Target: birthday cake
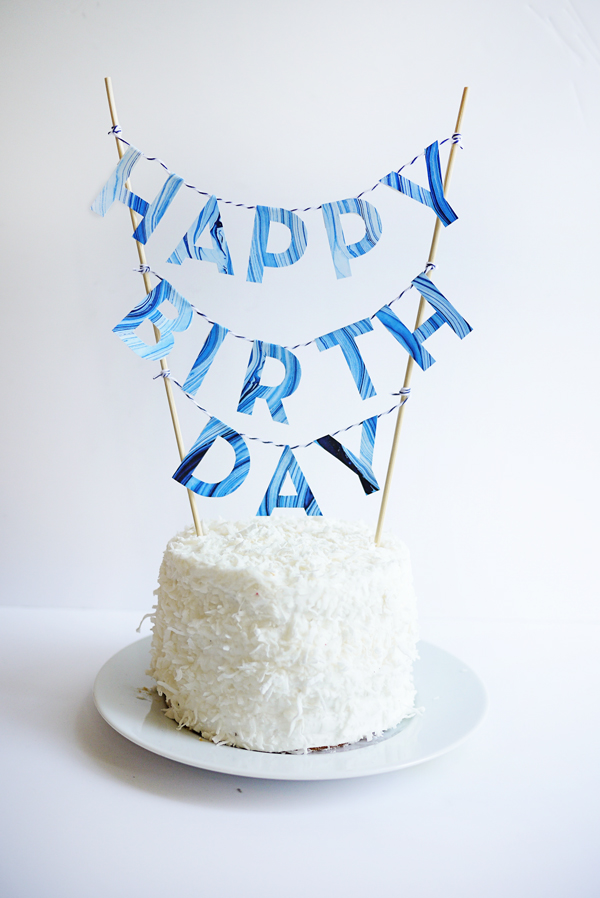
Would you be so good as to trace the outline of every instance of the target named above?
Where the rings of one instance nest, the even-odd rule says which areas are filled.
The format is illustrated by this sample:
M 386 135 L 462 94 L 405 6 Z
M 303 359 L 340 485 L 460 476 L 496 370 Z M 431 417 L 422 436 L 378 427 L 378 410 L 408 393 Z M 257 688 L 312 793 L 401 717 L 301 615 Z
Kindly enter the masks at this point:
M 198 537 L 192 528 L 176 535 L 168 544 L 160 570 L 154 615 L 150 673 L 168 704 L 167 716 L 214 742 L 265 752 L 300 751 L 372 739 L 414 713 L 413 661 L 417 656 L 416 610 L 408 549 L 389 534 L 376 546 L 370 529 L 364 524 L 309 517 L 275 516 L 238 522 L 220 521 L 205 523 L 205 535 Z

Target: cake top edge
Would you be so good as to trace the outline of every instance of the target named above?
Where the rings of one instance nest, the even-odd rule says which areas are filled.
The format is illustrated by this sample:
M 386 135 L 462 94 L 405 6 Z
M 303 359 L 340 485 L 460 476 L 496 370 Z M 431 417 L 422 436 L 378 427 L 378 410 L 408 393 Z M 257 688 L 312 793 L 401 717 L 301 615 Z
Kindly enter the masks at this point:
M 192 526 L 175 535 L 168 544 L 167 554 L 171 557 L 187 558 L 201 564 L 222 566 L 228 557 L 236 565 L 256 564 L 260 567 L 274 562 L 279 566 L 285 564 L 293 566 L 309 559 L 316 563 L 356 566 L 362 564 L 377 565 L 408 558 L 408 548 L 394 535 L 386 532 L 379 546 L 374 543 L 374 528 L 361 521 L 351 521 L 326 518 L 282 516 L 242 519 L 237 521 L 217 519 L 203 521 L 205 535 L 197 536 Z

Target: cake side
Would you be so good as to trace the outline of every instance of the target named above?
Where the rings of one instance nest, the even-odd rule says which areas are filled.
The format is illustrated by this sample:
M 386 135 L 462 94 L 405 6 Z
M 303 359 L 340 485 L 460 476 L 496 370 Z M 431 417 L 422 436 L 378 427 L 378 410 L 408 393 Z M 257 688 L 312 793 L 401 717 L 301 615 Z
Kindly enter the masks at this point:
M 373 738 L 415 712 L 412 667 L 416 654 L 416 609 L 408 551 L 399 541 L 387 536 L 380 547 L 374 545 L 372 532 L 364 524 L 323 519 L 276 516 L 243 522 L 209 522 L 205 537 L 197 537 L 191 529 L 177 535 L 168 544 L 160 570 L 149 673 L 170 705 L 169 717 L 215 741 L 261 751 L 290 751 Z

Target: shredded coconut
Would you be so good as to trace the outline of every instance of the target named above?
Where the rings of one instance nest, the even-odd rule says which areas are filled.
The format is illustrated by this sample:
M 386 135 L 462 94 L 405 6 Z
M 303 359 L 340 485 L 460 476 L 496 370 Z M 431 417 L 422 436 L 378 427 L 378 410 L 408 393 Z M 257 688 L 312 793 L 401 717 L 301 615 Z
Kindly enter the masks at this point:
M 372 532 L 365 524 L 317 518 L 288 518 L 284 515 L 241 522 L 205 522 L 206 535 L 198 538 L 191 527 L 169 541 L 159 574 L 150 671 L 161 694 L 168 696 L 170 717 L 216 743 L 269 752 L 293 751 L 370 739 L 415 713 L 412 665 L 417 655 L 416 609 L 408 551 L 402 543 L 387 535 L 381 546 L 375 546 Z

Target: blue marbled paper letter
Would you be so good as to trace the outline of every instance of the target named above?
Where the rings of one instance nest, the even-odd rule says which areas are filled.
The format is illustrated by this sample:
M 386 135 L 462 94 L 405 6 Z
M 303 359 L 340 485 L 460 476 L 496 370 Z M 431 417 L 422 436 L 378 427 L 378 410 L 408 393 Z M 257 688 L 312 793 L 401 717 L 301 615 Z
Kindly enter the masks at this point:
M 256 516 L 270 516 L 275 508 L 304 508 L 307 515 L 318 516 L 322 514 L 304 475 L 299 466 L 289 446 L 285 446 L 274 474 Z M 279 495 L 288 472 L 296 490 L 296 495 Z
M 141 154 L 135 147 L 130 147 L 121 159 L 115 170 L 92 205 L 92 210 L 104 216 L 115 200 L 121 201 L 143 217 L 132 237 L 144 245 L 163 217 L 183 183 L 183 179 L 175 175 L 170 175 L 153 201 L 149 203 L 126 188 L 125 183 Z
M 323 204 L 322 211 L 337 279 L 352 276 L 349 260 L 364 254 L 372 249 L 378 241 L 382 232 L 381 220 L 376 208 L 371 204 L 359 198 L 352 198 L 330 203 Z M 340 219 L 340 215 L 345 213 L 354 213 L 361 216 L 365 225 L 365 235 L 361 240 L 352 244 L 346 244 Z
M 188 258 L 215 263 L 220 273 L 234 275 L 229 249 L 225 237 L 216 197 L 213 194 L 168 259 L 168 263 L 180 265 Z M 208 226 L 213 248 L 209 249 L 196 245 L 202 233 Z
M 372 331 L 373 327 L 369 319 L 365 319 L 320 337 L 315 340 L 320 352 L 337 345 L 341 348 L 356 385 L 363 399 L 377 395 L 355 340 L 356 336 Z
M 424 371 L 431 366 L 435 360 L 421 345 L 421 343 L 405 324 L 400 320 L 390 306 L 385 306 L 376 313 L 376 317 L 386 328 L 390 333 L 407 351 Z
M 247 446 L 242 436 L 219 420 L 212 417 L 192 447 L 183 460 L 173 476 L 174 479 L 199 495 L 209 497 L 223 497 L 232 493 L 243 484 L 250 470 L 250 458 Z M 235 460 L 233 470 L 221 481 L 217 483 L 208 483 L 193 476 L 193 472 L 219 436 L 226 441 L 233 447 L 235 454 Z
M 415 334 L 420 341 L 424 340 L 444 323 L 448 324 L 461 340 L 472 331 L 471 327 L 437 288 L 427 276 L 421 274 L 412 281 L 413 285 L 420 293 L 436 310 L 436 314 L 418 328 Z
M 183 179 L 175 175 L 170 175 L 156 197 L 148 207 L 142 219 L 133 234 L 133 238 L 139 242 L 145 244 L 160 222 L 183 183 Z
M 421 368 L 425 370 L 433 364 L 435 360 L 422 346 L 423 342 L 445 323 L 462 339 L 473 329 L 431 281 L 428 277 L 422 274 L 413 279 L 412 284 L 420 293 L 436 310 L 435 314 L 428 319 L 412 333 L 387 305 L 377 312 L 376 316 L 401 345 L 405 348 Z
M 425 189 L 394 171 L 382 178 L 380 182 L 395 189 L 427 206 L 432 208 L 445 227 L 457 219 L 457 215 L 450 206 L 444 195 L 439 158 L 439 147 L 437 141 L 426 148 L 425 153 L 427 172 L 430 189 Z
M 164 279 L 146 297 L 144 301 L 130 312 L 113 330 L 131 349 L 144 359 L 157 360 L 166 357 L 174 346 L 173 332 L 183 332 L 189 328 L 193 315 L 193 307 Z M 148 319 L 160 330 L 161 337 L 158 342 L 150 345 L 143 342 L 135 332 L 141 323 Z M 160 305 L 167 300 L 179 312 L 175 319 L 168 318 L 160 312 Z
M 306 226 L 300 217 L 291 211 L 282 208 L 261 206 L 256 207 L 252 241 L 246 281 L 262 283 L 264 267 L 286 267 L 298 261 L 304 253 L 307 245 L 307 237 Z M 287 226 L 290 231 L 290 245 L 286 251 L 278 253 L 272 253 L 267 251 L 270 226 L 271 221 L 281 223 Z
M 358 476 L 366 496 L 380 489 L 372 468 L 374 445 L 378 420 L 376 416 L 362 422 L 362 429 L 360 451 L 359 458 L 332 436 L 329 435 L 315 440 L 319 445 L 345 465 Z
M 293 394 L 299 385 L 301 374 L 301 365 L 295 354 L 288 349 L 278 345 L 256 340 L 253 345 L 245 378 L 241 393 L 237 411 L 252 415 L 256 399 L 265 398 L 273 420 L 283 423 L 289 424 L 282 402 L 283 399 Z M 282 382 L 277 386 L 260 385 L 261 376 L 267 356 L 280 360 L 285 365 L 285 373 Z
M 121 201 L 143 215 L 144 215 L 148 207 L 147 203 L 125 188 L 125 183 L 128 179 L 135 165 L 141 156 L 141 152 L 131 145 L 124 154 L 114 171 L 91 206 L 91 210 L 104 217 L 115 201 Z
M 212 327 L 201 350 L 196 359 L 183 385 L 184 391 L 193 396 L 195 396 L 205 377 L 212 363 L 217 352 L 226 336 L 228 329 L 216 323 Z
M 202 348 L 198 354 L 198 356 L 185 380 L 183 388 L 191 396 L 195 396 L 202 385 L 202 381 L 204 380 L 221 344 L 229 332 L 227 328 L 215 323 L 211 328 Z

